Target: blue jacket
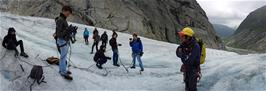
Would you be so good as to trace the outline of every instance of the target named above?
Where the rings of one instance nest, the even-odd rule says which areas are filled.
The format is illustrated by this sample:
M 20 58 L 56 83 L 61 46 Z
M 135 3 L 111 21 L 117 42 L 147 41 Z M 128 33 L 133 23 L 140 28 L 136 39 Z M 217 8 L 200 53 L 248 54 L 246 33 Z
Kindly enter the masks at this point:
M 181 58 L 181 60 L 186 67 L 186 69 L 191 71 L 198 68 L 200 64 L 200 47 L 199 45 L 193 37 L 192 40 L 188 41 L 190 42 L 183 43 L 178 47 L 176 51 L 176 55 L 180 58 Z M 183 51 L 178 51 L 180 49 Z
M 89 32 L 87 28 L 86 27 L 83 33 L 83 36 L 89 36 Z
M 132 47 L 132 52 L 134 53 L 138 53 L 143 52 L 143 46 L 141 41 L 139 37 L 138 39 L 134 40 L 131 42 L 130 43 L 131 49 Z

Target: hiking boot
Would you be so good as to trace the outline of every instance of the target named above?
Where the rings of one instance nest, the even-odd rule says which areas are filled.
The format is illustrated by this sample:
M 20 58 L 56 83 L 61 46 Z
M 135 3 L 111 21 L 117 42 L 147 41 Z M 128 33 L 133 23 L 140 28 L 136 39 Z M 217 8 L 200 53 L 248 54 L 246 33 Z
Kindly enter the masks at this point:
M 68 70 L 66 74 L 70 74 L 69 75 L 73 73 L 69 71 Z
M 102 69 L 104 68 L 100 65 L 96 65 L 98 69 Z
M 133 66 L 129 68 L 134 69 L 135 69 L 135 66 Z
M 24 52 L 21 52 L 20 56 L 22 56 L 26 58 L 30 57 Z
M 71 76 L 67 74 L 65 75 L 60 75 L 62 76 L 67 80 L 73 80 L 72 76 Z
M 139 71 L 144 71 L 144 69 L 142 69 Z
M 117 64 L 116 64 L 113 65 L 119 67 L 121 66 Z

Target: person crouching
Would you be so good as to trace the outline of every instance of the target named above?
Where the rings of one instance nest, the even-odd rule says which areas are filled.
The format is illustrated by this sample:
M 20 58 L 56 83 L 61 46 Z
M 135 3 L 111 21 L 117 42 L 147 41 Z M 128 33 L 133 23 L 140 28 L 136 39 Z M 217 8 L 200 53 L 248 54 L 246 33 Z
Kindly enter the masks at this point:
M 103 44 L 101 47 L 100 45 L 100 50 L 96 52 L 95 56 L 94 57 L 94 61 L 96 62 L 96 66 L 100 69 L 102 69 L 102 65 L 106 63 L 108 61 L 106 60 L 111 60 L 111 58 L 110 57 L 106 57 L 104 53 L 105 53 L 106 49 L 106 48 Z

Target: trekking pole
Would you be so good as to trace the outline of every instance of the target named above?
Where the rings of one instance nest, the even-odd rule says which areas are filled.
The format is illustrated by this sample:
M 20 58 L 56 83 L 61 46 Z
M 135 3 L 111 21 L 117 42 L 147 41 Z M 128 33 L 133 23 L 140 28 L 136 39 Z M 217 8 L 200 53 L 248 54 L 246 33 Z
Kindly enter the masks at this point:
M 124 69 L 128 72 L 126 73 L 129 73 L 128 67 L 127 69 L 124 64 L 122 62 L 120 57 L 119 56 L 119 60 Z
M 16 57 L 16 59 L 19 64 L 22 71 L 24 72 L 24 68 L 23 67 L 19 61 L 20 60 L 19 57 Z

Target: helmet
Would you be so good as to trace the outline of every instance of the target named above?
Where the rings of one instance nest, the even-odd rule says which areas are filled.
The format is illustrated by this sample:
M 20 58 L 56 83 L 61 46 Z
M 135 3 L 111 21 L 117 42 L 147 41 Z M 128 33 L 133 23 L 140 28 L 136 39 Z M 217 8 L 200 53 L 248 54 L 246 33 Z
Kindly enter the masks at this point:
M 181 31 L 177 33 L 180 35 L 186 35 L 190 37 L 192 37 L 194 34 L 194 32 L 191 28 L 187 27 L 185 28 Z

